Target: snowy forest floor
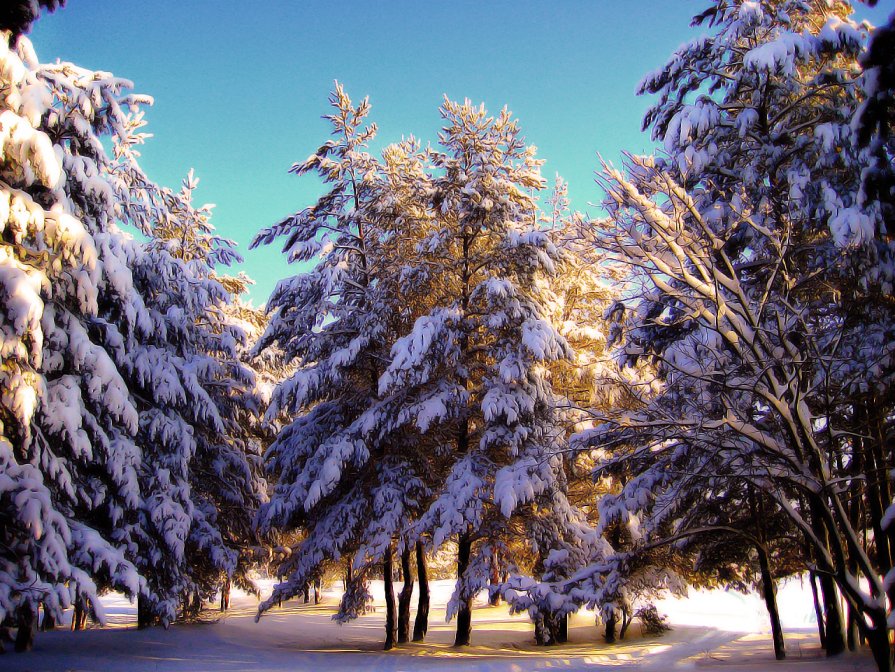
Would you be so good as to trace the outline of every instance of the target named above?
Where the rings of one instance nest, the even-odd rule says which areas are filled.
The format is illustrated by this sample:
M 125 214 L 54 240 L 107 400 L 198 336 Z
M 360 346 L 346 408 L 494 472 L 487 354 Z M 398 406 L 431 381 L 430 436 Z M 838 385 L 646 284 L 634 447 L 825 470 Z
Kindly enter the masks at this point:
M 382 652 L 384 617 L 381 582 L 374 585 L 375 611 L 341 627 L 330 619 L 338 602 L 338 592 L 325 592 L 320 605 L 291 601 L 254 622 L 257 600 L 235 590 L 231 608 L 225 615 L 210 609 L 202 614 L 205 622 L 139 631 L 135 630 L 135 607 L 120 595 L 106 598 L 108 625 L 74 633 L 65 629 L 38 634 L 34 652 L 0 656 L 0 668 L 6 672 L 51 670 L 55 672 L 234 671 L 270 672 L 290 670 L 318 670 L 322 672 L 355 672 L 368 669 L 395 671 L 480 670 L 486 672 L 522 672 L 530 670 L 700 670 L 792 672 L 796 670 L 828 670 L 839 672 L 875 669 L 870 656 L 852 653 L 831 661 L 824 658 L 818 644 L 809 592 L 797 581 L 785 585 L 779 594 L 789 659 L 775 662 L 763 604 L 756 596 L 720 591 L 692 591 L 687 599 L 668 598 L 658 603 L 660 613 L 667 614 L 673 630 L 660 637 L 643 637 L 635 621 L 625 640 L 611 646 L 604 643 L 590 612 L 581 612 L 570 621 L 570 643 L 552 647 L 535 647 L 531 623 L 525 615 L 510 616 L 505 606 L 491 607 L 479 599 L 473 613 L 472 645 L 462 649 L 452 647 L 454 623 L 444 623 L 444 608 L 453 586 L 451 581 L 433 582 L 429 632 L 426 643 L 404 645 L 390 652 Z

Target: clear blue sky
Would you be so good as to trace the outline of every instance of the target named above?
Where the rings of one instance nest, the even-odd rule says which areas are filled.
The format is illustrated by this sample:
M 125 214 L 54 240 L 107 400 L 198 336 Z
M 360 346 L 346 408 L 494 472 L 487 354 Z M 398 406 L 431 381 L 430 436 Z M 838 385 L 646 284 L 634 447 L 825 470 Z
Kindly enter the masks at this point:
M 370 96 L 373 120 L 380 126 L 377 148 L 410 134 L 434 143 L 439 126 L 438 108 L 443 95 L 485 103 L 492 112 L 506 105 L 517 115 L 529 143 L 537 145 L 548 181 L 557 171 L 568 180 L 573 207 L 581 209 L 600 198 L 593 181 L 598 152 L 614 162 L 623 150 L 650 152 L 650 139 L 638 129 L 648 100 L 635 96 L 635 87 L 646 73 L 662 65 L 675 48 L 692 36 L 688 20 L 708 3 L 701 0 L 472 0 L 431 2 L 423 0 L 311 0 L 252 2 L 223 0 L 69 0 L 64 8 L 41 18 L 30 34 L 41 61 L 60 59 L 132 79 L 136 91 L 154 96 L 156 104 L 146 113 L 152 138 L 143 150 L 143 166 L 152 179 L 175 188 L 191 167 L 202 181 L 196 198 L 216 204 L 213 221 L 221 234 L 238 241 L 246 272 L 257 281 L 251 295 L 256 304 L 264 303 L 277 280 L 298 271 L 286 264 L 277 246 L 249 252 L 248 245 L 256 231 L 313 202 L 321 188 L 314 178 L 286 174 L 293 162 L 303 160 L 327 138 L 326 101 L 334 79 L 340 79 L 354 100 Z M 861 13 L 879 23 L 892 8 L 892 0 L 882 0 L 876 11 Z

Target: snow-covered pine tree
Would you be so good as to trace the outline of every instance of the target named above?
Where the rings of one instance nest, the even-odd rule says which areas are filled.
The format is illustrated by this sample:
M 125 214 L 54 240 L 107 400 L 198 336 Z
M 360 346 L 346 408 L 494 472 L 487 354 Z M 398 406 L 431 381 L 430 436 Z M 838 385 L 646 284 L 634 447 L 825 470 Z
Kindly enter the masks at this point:
M 72 603 L 88 606 L 102 621 L 98 592 L 113 587 L 132 595 L 144 589 L 119 532 L 135 514 L 141 502 L 138 473 L 141 456 L 132 439 L 138 424 L 137 412 L 102 335 L 101 305 L 115 304 L 122 311 L 131 309 L 131 296 L 119 296 L 113 289 L 128 269 L 108 249 L 120 238 L 113 221 L 140 214 L 122 204 L 122 193 L 100 141 L 101 134 L 124 133 L 122 106 L 138 105 L 143 99 L 122 92 L 126 82 L 102 73 L 88 73 L 68 64 L 41 67 L 28 40 L 20 37 L 13 46 L 5 32 L 1 50 L 3 84 L 0 108 L 3 160 L 1 182 L 4 296 L 2 501 L 3 531 L 0 578 L 0 617 L 18 613 L 22 648 L 28 645 L 39 603 L 54 617 Z
M 416 320 L 434 305 L 426 283 L 418 281 L 420 269 L 412 263 L 418 252 L 417 246 L 431 228 L 433 218 L 430 201 L 432 177 L 426 152 L 421 151 L 419 142 L 413 136 L 383 149 L 381 165 L 381 182 L 374 195 L 372 207 L 382 238 L 382 257 L 390 271 L 378 277 L 379 291 L 387 298 L 393 312 L 389 344 L 400 334 L 406 334 Z M 397 639 L 398 644 L 410 641 L 410 611 L 412 592 L 414 586 L 411 553 L 415 550 L 417 575 L 419 582 L 418 607 L 413 629 L 413 641 L 423 641 L 428 630 L 429 596 L 425 546 L 412 529 L 413 524 L 431 501 L 431 483 L 440 482 L 446 468 L 445 460 L 438 458 L 439 438 L 424 433 L 428 426 L 420 426 L 414 413 L 408 413 L 402 391 L 383 397 L 359 422 L 369 440 L 388 446 L 391 454 L 421 487 L 417 487 L 412 499 L 401 513 L 402 519 L 395 527 L 400 530 L 398 545 L 401 555 L 401 568 L 404 584 L 398 600 Z
M 149 99 L 127 93 L 130 82 L 65 63 L 40 65 L 27 40 L 20 38 L 16 50 L 5 50 L 3 115 L 6 212 L 3 219 L 9 242 L 9 289 L 32 287 L 31 301 L 15 300 L 9 337 L 23 340 L 9 351 L 8 417 L 4 423 L 11 446 L 6 474 L 19 473 L 30 484 L 18 502 L 33 499 L 9 533 L 25 536 L 9 543 L 17 562 L 4 568 L 5 609 L 32 616 L 41 602 L 52 616 L 72 602 L 81 615 L 89 610 L 102 619 L 97 592 L 114 587 L 158 607 L 153 614 L 166 622 L 173 619 L 183 585 L 183 548 L 190 536 L 213 559 L 194 563 L 237 569 L 235 549 L 213 548 L 206 538 L 221 534 L 199 486 L 192 490 L 191 477 L 216 472 L 242 489 L 241 518 L 219 522 L 225 528 L 243 518 L 247 528 L 262 488 L 240 451 L 237 434 L 209 439 L 207 432 L 220 415 L 216 404 L 227 410 L 228 422 L 239 422 L 232 408 L 245 405 L 235 396 L 250 383 L 250 375 L 214 358 L 235 350 L 234 330 L 216 317 L 225 293 L 219 283 L 185 268 L 169 273 L 175 260 L 121 232 L 120 224 L 150 236 L 153 224 L 167 217 L 180 217 L 162 197 L 165 191 L 147 180 L 137 161 L 143 121 L 138 108 Z M 164 313 L 159 310 L 157 273 L 181 280 L 182 296 L 163 298 Z M 163 579 L 143 578 L 158 563 Z M 208 483 L 218 502 L 226 488 Z M 193 453 L 194 429 L 200 434 L 200 451 Z M 51 544 L 51 550 L 33 550 L 28 543 Z M 114 155 L 106 153 L 102 136 L 110 138 Z M 174 409 L 195 422 L 183 426 Z M 15 588 L 27 575 L 29 590 Z M 193 341 L 184 351 L 180 337 Z
M 558 361 L 553 366 L 553 387 L 566 400 L 567 422 L 573 425 L 588 419 L 590 409 L 624 404 L 624 397 L 630 391 L 620 378 L 622 374 L 610 353 L 613 323 L 608 317 L 613 306 L 627 291 L 627 268 L 609 260 L 603 251 L 595 246 L 587 220 L 582 214 L 570 212 L 565 183 L 558 175 L 548 203 L 552 208 L 550 236 L 560 255 L 550 284 L 556 299 L 552 306 L 552 318 L 561 334 L 573 348 L 575 359 Z
M 132 263 L 134 289 L 141 295 L 153 325 L 151 334 L 133 334 L 123 366 L 141 407 L 141 429 L 138 440 L 147 456 L 144 477 L 155 496 L 143 522 L 144 540 L 152 550 L 162 548 L 159 567 L 147 559 L 157 554 L 146 549 L 140 553 L 146 575 L 159 586 L 157 599 L 143 608 L 166 623 L 174 617 L 178 603 L 183 614 L 193 616 L 200 605 L 232 582 L 249 591 L 256 590 L 246 573 L 253 563 L 254 516 L 267 491 L 261 460 L 260 401 L 254 372 L 240 360 L 248 336 L 228 313 L 234 292 L 244 291 L 246 278 L 218 276 L 219 269 L 239 260 L 232 243 L 214 234 L 208 205 L 196 208 L 191 200 L 198 181 L 191 172 L 178 192 L 135 181 L 131 188 L 147 188 L 160 203 L 148 240 Z M 163 529 L 157 508 L 171 506 L 162 493 L 188 498 L 173 505 L 188 514 L 188 531 Z
M 260 518 L 262 531 L 303 529 L 304 538 L 283 563 L 280 572 L 288 577 L 260 607 L 260 614 L 281 600 L 296 594 L 322 573 L 325 564 L 346 556 L 353 558 L 351 576 L 337 618 L 344 621 L 364 612 L 370 599 L 366 583 L 380 563 L 385 578 L 387 607 L 386 648 L 394 646 L 397 627 L 392 583 L 393 541 L 404 532 L 407 512 L 426 494 L 425 484 L 400 455 L 405 446 L 398 437 L 374 433 L 379 381 L 399 315 L 388 290 L 395 285 L 388 277 L 398 263 L 384 256 L 389 233 L 382 228 L 383 197 L 380 164 L 364 150 L 375 131 L 375 125 L 363 126 L 370 107 L 366 99 L 355 107 L 338 82 L 331 97 L 333 138 L 291 171 L 299 175 L 316 171 L 329 189 L 317 202 L 258 235 L 253 244 L 268 243 L 285 235 L 284 251 L 291 261 L 317 261 L 312 270 L 279 283 L 268 304 L 272 319 L 258 347 L 278 346 L 296 371 L 275 389 L 267 417 L 285 418 L 285 425 L 267 452 L 268 466 L 278 482 Z
M 392 347 L 390 364 L 379 381 L 379 392 L 388 399 L 401 398 L 401 415 L 438 441 L 435 454 L 446 463 L 445 476 L 437 485 L 436 497 L 415 527 L 417 535 L 428 535 L 434 549 L 453 536 L 458 540 L 458 583 L 447 616 L 458 615 L 456 644 L 469 644 L 471 628 L 471 600 L 488 583 L 490 559 L 503 548 L 512 514 L 533 506 L 549 512 L 551 522 L 569 511 L 562 490 L 562 464 L 555 404 L 545 364 L 570 355 L 569 348 L 548 319 L 549 288 L 544 280 L 553 270 L 555 249 L 540 226 L 539 212 L 533 194 L 543 187 L 538 163 L 507 110 L 489 118 L 483 107 L 444 101 L 441 112 L 446 124 L 440 136 L 441 148 L 429 154 L 434 170 L 429 198 L 430 222 L 402 272 L 414 291 L 429 296 L 428 313 L 416 319 L 412 330 Z
M 608 501 L 604 495 L 618 490 L 624 478 L 593 478 L 592 470 L 605 451 L 578 444 L 573 459 L 566 460 L 567 497 L 582 516 L 577 534 L 548 545 L 549 555 L 524 576 L 515 576 L 501 587 L 513 611 L 527 611 L 536 622 L 536 633 L 543 644 L 555 641 L 562 630 L 563 616 L 583 606 L 600 610 L 605 625 L 607 640 L 614 641 L 617 629 L 622 638 L 637 608 L 648 607 L 652 598 L 666 590 L 679 591 L 683 586 L 680 562 L 671 562 L 667 551 L 638 559 L 636 568 L 628 563 L 626 576 L 608 586 L 604 579 L 613 557 L 622 558 L 638 536 L 627 529 L 626 523 L 598 515 L 597 501 Z M 654 389 L 655 375 L 650 366 L 619 367 L 614 360 L 611 346 L 619 336 L 611 318 L 618 308 L 620 298 L 630 293 L 628 271 L 598 246 L 592 227 L 580 213 L 569 214 L 563 181 L 559 177 L 548 202 L 553 208 L 550 233 L 561 254 L 551 286 L 557 299 L 552 307 L 552 319 L 574 350 L 575 359 L 550 364 L 553 388 L 563 396 L 564 424 L 567 435 L 590 427 L 593 419 L 642 407 Z

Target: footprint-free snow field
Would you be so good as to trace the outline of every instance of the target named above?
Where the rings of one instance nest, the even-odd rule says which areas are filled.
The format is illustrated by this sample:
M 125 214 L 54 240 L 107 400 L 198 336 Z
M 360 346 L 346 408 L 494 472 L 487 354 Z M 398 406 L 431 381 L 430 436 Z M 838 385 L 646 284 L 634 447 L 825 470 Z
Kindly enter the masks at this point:
M 231 671 L 272 672 L 302 670 L 321 672 L 482 670 L 486 672 L 642 670 L 701 670 L 790 672 L 816 670 L 846 672 L 875 669 L 867 654 L 849 654 L 829 661 L 818 646 L 810 594 L 798 581 L 787 583 L 780 592 L 781 613 L 786 631 L 787 661 L 775 662 L 763 603 L 755 596 L 722 591 L 692 592 L 688 599 L 666 599 L 658 604 L 660 612 L 667 614 L 673 629 L 661 637 L 643 637 L 636 621 L 625 640 L 612 645 L 605 644 L 590 612 L 581 612 L 570 621 L 570 643 L 551 647 L 535 646 L 531 623 L 525 615 L 509 615 L 505 606 L 491 607 L 481 598 L 474 609 L 472 645 L 461 649 L 452 647 L 454 623 L 444 623 L 444 608 L 454 584 L 450 581 L 433 582 L 429 632 L 426 643 L 404 645 L 390 652 L 381 651 L 384 622 L 381 583 L 374 583 L 375 610 L 344 626 L 332 621 L 339 593 L 326 591 L 319 605 L 293 600 L 255 621 L 257 599 L 235 591 L 231 609 L 225 614 L 210 609 L 205 615 L 205 622 L 139 631 L 135 629 L 135 609 L 124 597 L 107 597 L 108 626 L 74 633 L 65 629 L 39 634 L 33 653 L 3 655 L 0 666 L 4 671 L 107 672 L 204 672 Z

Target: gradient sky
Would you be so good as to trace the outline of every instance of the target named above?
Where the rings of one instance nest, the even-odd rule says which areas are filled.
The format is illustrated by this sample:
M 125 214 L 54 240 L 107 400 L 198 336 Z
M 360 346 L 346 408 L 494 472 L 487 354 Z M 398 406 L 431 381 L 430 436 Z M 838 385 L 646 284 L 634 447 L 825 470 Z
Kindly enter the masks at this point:
M 64 8 L 39 19 L 30 36 L 41 61 L 60 59 L 130 79 L 138 92 L 154 96 L 146 130 L 154 135 L 143 149 L 142 166 L 153 180 L 175 188 L 191 167 L 201 180 L 196 199 L 216 204 L 212 221 L 221 234 L 236 241 L 245 260 L 242 268 L 257 282 L 250 295 L 255 304 L 263 304 L 278 279 L 294 274 L 277 246 L 249 251 L 247 245 L 257 231 L 312 203 L 322 191 L 317 179 L 286 174 L 292 163 L 303 160 L 328 138 L 327 100 L 334 78 L 342 81 L 353 100 L 369 95 L 379 131 L 374 150 L 410 134 L 434 143 L 440 126 L 438 108 L 444 96 L 483 102 L 494 113 L 506 104 L 518 118 L 528 142 L 537 146 L 549 182 L 557 171 L 567 179 L 573 207 L 582 210 L 601 197 L 593 181 L 599 155 L 616 162 L 622 150 L 647 153 L 653 146 L 639 124 L 649 101 L 634 94 L 643 75 L 661 66 L 676 47 L 694 35 L 688 20 L 708 3 L 703 0 L 472 0 L 431 2 L 422 0 L 306 0 L 252 3 L 227 0 L 70 0 Z M 877 24 L 892 10 L 892 0 L 882 0 L 876 11 L 861 13 Z

